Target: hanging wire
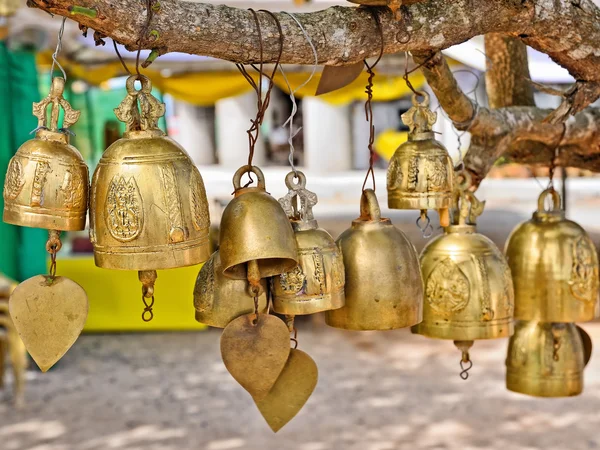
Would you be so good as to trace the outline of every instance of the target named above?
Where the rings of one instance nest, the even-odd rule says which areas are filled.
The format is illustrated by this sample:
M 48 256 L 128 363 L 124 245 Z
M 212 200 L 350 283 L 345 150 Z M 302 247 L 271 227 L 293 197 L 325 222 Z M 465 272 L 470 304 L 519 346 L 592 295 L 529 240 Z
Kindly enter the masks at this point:
M 371 10 L 371 13 L 375 21 L 380 38 L 380 52 L 375 62 L 370 66 L 365 58 L 364 63 L 369 75 L 368 79 L 368 83 L 365 89 L 365 93 L 367 94 L 367 99 L 365 103 L 365 115 L 366 119 L 369 124 L 369 141 L 368 145 L 369 155 L 369 166 L 363 183 L 362 190 L 364 191 L 365 187 L 370 175 L 371 175 L 373 186 L 373 192 L 376 188 L 374 169 L 374 162 L 375 154 L 374 150 L 375 130 L 373 122 L 372 97 L 373 97 L 373 79 L 376 74 L 372 71 L 381 59 L 384 53 L 385 44 L 383 31 L 379 17 L 375 10 Z
M 269 105 L 272 89 L 274 85 L 274 76 L 277 70 L 283 51 L 283 31 L 280 23 L 276 16 L 268 10 L 259 10 L 268 14 L 274 19 L 279 32 L 279 53 L 272 72 L 270 76 L 264 73 L 263 66 L 264 68 L 263 48 L 262 35 L 259 18 L 257 12 L 250 8 L 249 10 L 252 14 L 256 24 L 259 46 L 260 62 L 258 67 L 252 64 L 251 65 L 259 74 L 258 83 L 249 75 L 243 64 L 236 63 L 236 67 L 256 92 L 257 94 L 257 113 L 255 119 L 251 120 L 251 126 L 247 131 L 249 142 L 249 152 L 247 164 L 251 167 L 254 154 L 256 142 L 258 141 L 260 126 L 264 120 L 264 116 Z M 262 77 L 264 76 L 269 80 L 267 89 L 264 100 L 262 94 Z M 250 185 L 253 181 L 251 174 L 248 172 L 249 181 L 244 187 Z
M 130 71 L 120 53 L 117 46 L 117 42 L 113 39 L 113 44 L 115 52 L 122 65 L 124 69 L 128 74 L 128 75 L 132 75 L 131 71 Z
M 138 49 L 136 59 L 136 72 L 139 77 L 141 75 L 139 67 L 140 60 L 140 56 L 142 48 L 143 41 L 145 37 L 149 30 L 153 16 L 153 10 L 152 6 L 153 0 L 146 0 L 146 22 L 143 28 L 142 28 L 138 42 Z
M 298 25 L 311 48 L 314 58 L 314 64 L 310 76 L 300 85 L 296 89 L 292 90 L 291 86 L 285 73 L 283 67 L 279 64 L 279 69 L 287 86 L 290 93 L 289 96 L 292 103 L 292 109 L 290 115 L 286 121 L 282 126 L 282 128 L 289 125 L 289 136 L 288 140 L 289 148 L 289 155 L 288 160 L 297 180 L 298 176 L 294 162 L 294 153 L 295 149 L 293 143 L 293 138 L 301 131 L 302 127 L 301 127 L 294 131 L 293 128 L 293 120 L 298 110 L 295 95 L 295 93 L 308 84 L 312 79 L 316 71 L 318 64 L 318 55 L 315 47 L 310 37 L 301 23 L 292 13 L 287 12 L 283 12 L 291 17 Z
M 567 127 L 565 122 L 562 122 L 563 128 L 559 138 L 556 144 L 554 149 L 554 153 L 550 163 L 549 172 L 549 181 L 548 188 L 554 189 L 554 177 L 555 171 L 557 164 L 560 149 L 560 145 L 562 142 L 566 133 Z
M 64 80 L 66 81 L 67 77 L 66 73 L 64 69 L 57 59 L 58 55 L 62 48 L 62 40 L 64 32 L 65 27 L 66 17 L 63 17 L 61 25 L 58 34 L 58 39 L 56 48 L 52 56 L 52 64 L 50 74 L 51 72 L 51 79 L 54 79 L 54 72 L 55 66 L 58 66 L 63 75 Z

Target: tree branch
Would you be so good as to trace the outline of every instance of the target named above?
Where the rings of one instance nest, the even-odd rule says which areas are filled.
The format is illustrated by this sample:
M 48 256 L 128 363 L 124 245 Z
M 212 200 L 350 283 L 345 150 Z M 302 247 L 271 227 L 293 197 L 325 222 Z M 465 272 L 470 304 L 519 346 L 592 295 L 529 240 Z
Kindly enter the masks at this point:
M 395 20 L 389 8 L 376 8 L 384 30 L 385 54 L 403 51 L 430 51 L 446 48 L 482 34 L 497 32 L 519 37 L 529 45 L 548 54 L 580 80 L 600 81 L 600 10 L 589 0 L 529 0 L 525 1 L 503 0 L 432 0 L 403 6 L 399 11 L 402 20 Z M 251 14 L 246 10 L 225 6 L 173 0 L 162 0 L 149 29 L 159 36 L 153 41 L 149 34 L 142 39 L 144 48 L 158 49 L 160 53 L 179 52 L 211 56 L 241 63 L 254 63 L 260 60 L 257 31 Z M 378 54 L 380 46 L 379 35 L 369 8 L 333 7 L 326 10 L 297 15 L 316 46 L 320 64 L 333 65 L 351 64 Z M 96 9 L 98 14 L 94 17 L 68 12 L 74 0 L 28 0 L 28 4 L 52 13 L 65 16 L 114 39 L 132 49 L 136 47 L 146 16 L 143 2 L 136 0 L 79 0 L 78 6 Z M 311 50 L 298 26 L 286 13 L 276 13 L 285 35 L 282 63 L 309 64 L 312 60 Z M 278 33 L 276 25 L 270 16 L 259 13 L 263 40 L 263 62 L 274 62 L 278 53 Z

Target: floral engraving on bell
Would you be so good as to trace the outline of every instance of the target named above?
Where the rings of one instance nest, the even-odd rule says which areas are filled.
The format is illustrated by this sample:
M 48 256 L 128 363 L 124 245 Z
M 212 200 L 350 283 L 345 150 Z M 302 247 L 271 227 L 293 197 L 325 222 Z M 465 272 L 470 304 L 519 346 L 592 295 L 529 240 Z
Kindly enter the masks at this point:
M 581 236 L 578 240 L 573 243 L 571 278 L 569 282 L 571 292 L 573 296 L 579 300 L 586 302 L 591 302 L 595 301 L 594 294 L 597 290 L 598 276 L 598 271 L 594 261 L 594 250 L 587 237 Z
M 512 276 L 510 268 L 508 264 L 504 264 L 503 276 L 504 290 L 503 297 L 503 302 L 505 306 L 506 312 L 508 316 L 512 316 L 514 311 L 514 290 Z
M 491 306 L 491 296 L 489 279 L 484 259 L 472 256 L 475 261 L 479 274 L 480 286 L 482 293 L 481 299 L 481 303 L 482 321 L 491 321 L 494 317 L 494 312 Z
M 192 220 L 194 228 L 199 232 L 208 228 L 210 222 L 207 202 L 206 201 L 206 194 L 204 184 L 198 171 L 195 167 L 191 172 L 190 179 L 190 201 L 192 213 Z
M 170 226 L 169 239 L 171 243 L 184 242 L 185 236 L 181 211 L 181 205 L 177 187 L 177 183 L 175 170 L 172 164 L 166 164 L 161 166 L 165 207 Z
M 211 257 L 202 267 L 198 275 L 195 287 L 194 303 L 195 309 L 199 312 L 203 312 L 209 309 L 214 292 L 214 285 L 215 281 L 214 272 L 214 257 Z
M 4 188 L 4 200 L 14 200 L 18 196 L 22 189 L 25 183 L 22 165 L 18 158 L 14 157 L 11 160 L 7 171 Z
M 434 158 L 426 161 L 427 180 L 428 184 L 428 190 L 435 192 L 445 191 L 448 189 L 447 182 L 448 173 L 445 159 Z
M 392 158 L 389 165 L 387 175 L 387 186 L 388 190 L 393 190 L 400 189 L 402 186 L 403 176 L 402 169 L 397 159 L 396 158 Z
M 416 190 L 418 185 L 419 167 L 418 169 L 419 161 L 419 157 L 415 157 L 410 160 L 408 171 L 408 190 Z
M 333 281 L 335 289 L 343 288 L 345 284 L 345 273 L 343 263 L 343 257 L 340 252 L 336 251 L 333 255 L 332 261 L 332 265 Z
M 59 190 L 62 194 L 64 199 L 63 204 L 66 209 L 73 209 L 80 210 L 83 206 L 85 189 L 83 185 L 83 179 L 79 171 L 75 170 L 72 171 L 67 169 L 64 176 L 62 185 L 60 186 Z
M 44 186 L 47 178 L 47 174 L 53 172 L 48 162 L 44 161 L 38 161 L 36 164 L 33 183 L 30 200 L 30 206 L 42 206 L 43 202 L 44 192 Z
M 435 266 L 428 278 L 426 288 L 426 297 L 432 309 L 440 314 L 449 315 L 457 313 L 463 310 L 469 302 L 470 292 L 469 282 L 466 276 L 454 261 L 450 258 L 446 258 Z
M 314 276 L 319 286 L 319 293 L 322 294 L 326 291 L 326 283 L 324 270 L 323 266 L 324 262 L 323 259 L 323 255 L 319 252 L 313 253 L 314 272 Z
M 143 224 L 142 199 L 135 178 L 131 177 L 126 181 L 124 177 L 116 174 L 111 181 L 109 186 L 105 208 L 106 210 L 107 226 L 112 237 L 120 241 L 124 242 L 133 240 L 140 234 Z
M 296 266 L 293 270 L 285 273 L 281 274 L 280 279 L 281 286 L 283 290 L 287 293 L 296 293 L 301 291 L 304 286 L 306 280 L 303 272 L 300 266 Z

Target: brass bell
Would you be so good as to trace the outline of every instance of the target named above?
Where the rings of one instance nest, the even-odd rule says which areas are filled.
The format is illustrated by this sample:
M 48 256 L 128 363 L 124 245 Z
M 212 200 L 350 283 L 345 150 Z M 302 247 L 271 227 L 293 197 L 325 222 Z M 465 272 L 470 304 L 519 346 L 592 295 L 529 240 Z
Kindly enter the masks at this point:
M 281 206 L 265 189 L 264 175 L 258 167 L 246 165 L 237 170 L 233 177 L 234 197 L 224 210 L 220 226 L 220 250 L 221 266 L 226 277 L 237 279 L 247 279 L 247 263 L 256 263 L 256 275 L 265 278 L 289 271 L 297 265 L 298 258 L 293 229 Z M 241 178 L 243 174 L 252 172 L 257 176 L 257 187 L 241 187 Z
M 538 209 L 533 215 L 532 219 L 517 226 L 510 235 L 506 247 L 506 254 L 514 282 L 515 296 L 515 318 L 521 320 L 538 320 L 546 322 L 581 322 L 593 320 L 596 316 L 596 309 L 598 305 L 599 281 L 598 257 L 594 244 L 583 228 L 576 223 L 565 218 L 564 212 L 560 207 L 560 197 L 554 189 L 550 188 L 542 192 L 538 200 Z M 545 210 L 544 202 L 549 195 L 554 203 L 551 210 Z
M 591 355 L 591 348 L 586 351 L 583 338 L 589 339 L 585 331 L 571 323 L 558 323 L 531 321 L 516 321 L 514 334 L 509 342 L 506 364 L 506 385 L 509 390 L 533 396 L 544 397 L 557 397 L 574 396 L 580 394 L 583 389 L 583 371 L 588 362 Z
M 151 298 L 157 269 L 171 269 L 201 263 L 210 257 L 209 230 L 210 220 L 205 190 L 201 175 L 185 151 L 174 141 L 164 135 L 157 125 L 159 118 L 164 115 L 165 106 L 150 94 L 152 87 L 149 78 L 139 75 L 132 75 L 126 80 L 127 96 L 115 111 L 117 118 L 126 123 L 126 131 L 123 137 L 112 144 L 104 153 L 95 171 L 92 181 L 90 208 L 90 237 L 94 246 L 94 254 L 96 265 L 103 268 L 140 271 L 139 277 L 143 284 L 144 298 Z M 134 84 L 137 79 L 141 81 L 141 90 L 137 91 Z
M 423 310 L 423 321 L 413 328 L 413 332 L 429 337 L 458 341 L 470 341 L 511 336 L 513 329 L 513 315 L 514 295 L 510 271 L 502 253 L 489 238 L 476 232 L 475 218 L 483 212 L 485 202 L 478 201 L 474 194 L 468 190 L 470 178 L 465 172 L 455 194 L 454 205 L 455 212 L 453 224 L 445 229 L 444 234 L 434 239 L 424 248 L 420 257 L 422 274 L 425 284 L 425 298 Z M 463 351 L 464 343 L 459 342 L 457 346 Z
M 388 218 L 382 218 L 377 198 L 373 190 L 367 188 L 362 194 L 360 207 L 361 211 L 360 217 L 354 220 L 351 227 L 342 233 L 336 242 L 342 253 L 345 272 L 345 306 L 336 310 L 327 311 L 325 315 L 327 324 L 334 327 L 351 330 L 388 330 L 415 325 L 422 320 L 423 286 L 417 253 L 413 245 L 404 234 L 394 226 Z
M 195 319 L 199 322 L 213 327 L 224 328 L 237 317 L 254 312 L 254 301 L 247 291 L 247 284 L 245 280 L 232 279 L 224 276 L 218 251 L 215 251 L 201 269 L 197 278 L 194 290 Z M 267 313 L 266 279 L 261 280 L 263 291 L 258 297 L 258 313 Z
M 446 148 L 434 138 L 432 127 L 436 123 L 437 114 L 429 110 L 429 95 L 424 92 L 419 93 L 424 99 L 420 104 L 416 93 L 412 98 L 412 107 L 402 115 L 402 120 L 409 128 L 408 140 L 398 147 L 390 162 L 387 174 L 388 207 L 392 209 L 416 209 L 421 210 L 421 217 L 426 217 L 427 209 L 437 209 L 440 215 L 440 225 L 445 226 L 450 225 L 448 208 L 450 207 L 453 189 L 453 178 L 454 170 L 452 161 Z
M 75 231 L 85 229 L 88 200 L 88 169 L 79 151 L 69 143 L 69 135 L 68 128 L 76 122 L 81 112 L 73 109 L 63 97 L 65 80 L 57 76 L 52 81 L 50 93 L 43 101 L 33 104 L 33 114 L 39 119 L 35 137 L 22 145 L 10 161 L 6 175 L 3 194 L 4 200 L 4 209 L 3 218 L 5 222 L 16 225 L 54 230 Z M 65 111 L 62 128 L 58 127 L 60 107 Z M 50 120 L 46 117 L 49 104 L 51 107 Z
M 305 189 L 306 177 L 301 171 L 288 173 L 285 181 L 290 192 L 279 201 L 290 220 L 295 233 L 299 263 L 293 270 L 272 278 L 273 310 L 278 313 L 291 316 L 309 314 L 340 308 L 345 305 L 344 292 L 344 269 L 342 256 L 331 235 L 319 227 L 311 209 L 317 204 L 317 195 Z M 297 175 L 298 183 L 293 181 Z M 300 209 L 296 204 L 300 201 Z

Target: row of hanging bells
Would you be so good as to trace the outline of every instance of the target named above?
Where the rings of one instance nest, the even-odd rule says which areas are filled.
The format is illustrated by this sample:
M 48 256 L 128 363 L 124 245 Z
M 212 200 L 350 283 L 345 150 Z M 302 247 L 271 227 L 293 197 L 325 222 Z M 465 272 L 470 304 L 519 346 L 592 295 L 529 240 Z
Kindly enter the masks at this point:
M 165 112 L 164 105 L 152 96 L 150 80 L 142 75 L 132 75 L 126 81 L 127 96 L 115 111 L 116 117 L 127 125 L 125 134 L 105 151 L 95 171 L 89 188 L 88 169 L 81 155 L 69 142 L 69 128 L 80 116 L 63 97 L 65 80 L 59 77 L 53 78 L 49 96 L 32 108 L 39 121 L 35 138 L 23 144 L 9 163 L 4 189 L 4 221 L 16 225 L 49 229 L 47 248 L 52 257 L 51 274 L 46 276 L 39 275 L 23 282 L 14 291 L 10 301 L 11 315 L 24 344 L 40 368 L 45 371 L 55 364 L 73 344 L 83 329 L 88 311 L 87 296 L 81 287 L 67 278 L 56 276 L 56 253 L 61 247 L 60 232 L 84 230 L 89 202 L 90 232 L 96 266 L 103 268 L 138 271 L 142 287 L 142 299 L 146 305 L 142 318 L 149 321 L 153 316 L 154 290 L 157 269 L 177 268 L 201 263 L 209 257 L 209 220 L 208 204 L 201 175 L 185 151 L 156 127 L 158 120 Z M 60 107 L 64 110 L 63 127 L 58 127 Z M 134 83 L 139 80 L 142 88 L 137 90 Z M 50 120 L 45 116 L 50 105 Z

